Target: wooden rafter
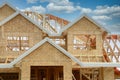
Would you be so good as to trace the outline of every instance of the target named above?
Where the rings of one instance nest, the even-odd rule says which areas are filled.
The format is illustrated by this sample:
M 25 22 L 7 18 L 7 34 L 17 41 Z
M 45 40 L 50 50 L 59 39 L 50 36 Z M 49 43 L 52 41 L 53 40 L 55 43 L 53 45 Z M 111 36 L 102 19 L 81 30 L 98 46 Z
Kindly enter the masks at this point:
M 49 18 L 49 19 L 57 21 L 61 26 L 64 26 L 68 24 L 70 22 L 66 20 L 58 17 L 56 16 L 54 16 L 50 14 L 46 14 Z
M 110 60 L 108 55 L 106 51 L 105 50 L 104 48 L 103 50 L 103 54 L 104 58 L 103 56 L 104 62 L 111 62 L 111 60 Z
M 63 19 L 56 16 L 54 16 L 50 14 L 44 14 L 44 15 L 36 13 L 36 12 L 25 11 L 24 13 L 28 16 L 31 15 L 30 19 L 31 17 L 34 21 L 34 16 L 38 18 L 36 20 L 40 19 L 42 22 L 42 26 L 48 30 L 52 31 L 53 32 L 57 33 L 57 30 L 52 26 L 50 24 L 47 20 L 53 20 L 57 23 L 59 23 L 61 28 L 69 23 L 69 21 Z M 46 18 L 47 17 L 49 18 Z M 39 22 L 38 21 L 38 23 L 39 23 Z M 55 26 L 56 28 L 56 25 Z
M 56 29 L 53 28 L 47 21 L 48 20 L 44 20 L 45 15 L 44 17 L 44 15 L 33 12 L 29 12 L 27 11 L 23 13 L 27 14 L 27 16 L 31 15 L 30 19 L 31 17 L 34 21 L 34 16 L 38 18 L 36 19 L 38 22 L 39 23 L 38 19 L 39 20 L 43 21 L 42 22 L 42 24 L 41 25 L 48 30 L 52 31 L 57 32 Z

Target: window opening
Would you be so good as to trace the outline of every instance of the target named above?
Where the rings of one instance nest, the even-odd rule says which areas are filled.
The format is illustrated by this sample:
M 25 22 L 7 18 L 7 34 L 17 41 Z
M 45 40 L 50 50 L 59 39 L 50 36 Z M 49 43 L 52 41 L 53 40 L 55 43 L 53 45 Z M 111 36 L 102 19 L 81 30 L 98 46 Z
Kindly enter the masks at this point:
M 78 35 L 74 35 L 73 43 L 73 47 L 74 49 L 87 50 L 92 49 L 96 49 L 96 36 L 94 35 L 86 35 L 80 34 Z
M 25 37 L 14 37 L 16 36 L 12 37 L 11 36 L 7 37 L 7 42 L 8 42 L 7 46 L 7 50 L 16 51 L 25 51 L 29 49 L 29 41 L 28 37 L 24 36 Z
M 55 42 L 57 44 L 63 46 L 61 45 L 65 45 L 65 38 L 63 39 L 55 38 L 57 39 L 52 39 L 54 43 Z

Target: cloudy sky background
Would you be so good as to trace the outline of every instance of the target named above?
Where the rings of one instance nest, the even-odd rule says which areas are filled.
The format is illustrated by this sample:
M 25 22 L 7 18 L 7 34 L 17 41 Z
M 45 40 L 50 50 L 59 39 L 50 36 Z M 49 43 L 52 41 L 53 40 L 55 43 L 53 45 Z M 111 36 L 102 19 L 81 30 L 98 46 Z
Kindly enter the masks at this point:
M 1 4 L 5 1 L 9 2 L 10 3 L 14 6 L 23 11 L 25 10 L 30 11 L 32 10 L 33 11 L 44 14 L 44 13 L 56 15 L 57 16 L 65 19 L 71 22 L 75 20 L 75 19 L 79 17 L 83 14 L 85 13 L 89 16 L 95 20 L 104 27 L 108 29 L 108 30 L 116 33 L 120 33 L 120 0 L 0 0 L 0 4 Z

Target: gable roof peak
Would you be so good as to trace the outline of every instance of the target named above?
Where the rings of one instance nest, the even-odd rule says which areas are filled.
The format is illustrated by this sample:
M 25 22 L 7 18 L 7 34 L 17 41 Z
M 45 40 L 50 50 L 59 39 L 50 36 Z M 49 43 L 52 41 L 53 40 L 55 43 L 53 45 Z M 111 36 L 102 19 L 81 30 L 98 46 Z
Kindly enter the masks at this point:
M 100 24 L 87 14 L 85 13 L 83 13 L 80 17 L 76 18 L 72 23 L 70 23 L 63 28 L 61 29 L 60 34 L 62 34 L 62 32 L 63 32 L 74 25 L 76 23 L 84 17 L 88 19 L 88 20 L 92 22 L 96 25 L 102 30 L 107 32 L 110 33 L 110 31 L 109 31 L 104 27 L 102 27 L 104 26 Z
M 1 5 L 0 3 L 0 8 L 6 5 L 7 5 L 13 9 L 13 10 L 18 11 L 18 9 L 10 3 L 6 1 L 4 1 Z
M 40 25 L 32 19 L 24 14 L 24 13 L 20 11 L 17 11 L 14 13 L 13 14 L 2 21 L 0 22 L 0 26 L 1 26 L 9 21 L 15 17 L 20 14 L 21 15 L 26 19 L 28 20 L 39 28 L 44 32 L 48 34 L 48 35 L 52 34 L 47 30 L 45 29 Z

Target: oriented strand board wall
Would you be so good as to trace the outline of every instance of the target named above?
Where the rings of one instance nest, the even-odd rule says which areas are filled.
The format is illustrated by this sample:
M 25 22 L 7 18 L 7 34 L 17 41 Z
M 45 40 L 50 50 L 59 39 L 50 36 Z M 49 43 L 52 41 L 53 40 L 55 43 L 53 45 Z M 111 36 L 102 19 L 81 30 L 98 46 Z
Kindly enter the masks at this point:
M 109 67 L 104 67 L 103 70 L 103 80 L 114 80 L 115 79 L 114 74 L 114 68 L 109 68 L 111 67 L 107 68 Z
M 97 26 L 92 22 L 87 19 L 88 18 L 83 17 L 83 18 L 73 25 L 68 29 L 66 30 L 67 36 L 67 48 L 68 52 L 69 52 L 76 56 L 87 56 L 85 55 L 90 56 L 95 56 L 95 55 L 99 56 L 100 61 L 102 61 L 102 57 L 101 59 L 102 56 L 103 56 L 102 52 L 103 54 L 102 49 L 102 42 L 103 44 L 102 37 L 102 33 L 98 26 Z M 91 34 L 91 35 L 95 34 L 96 36 L 96 49 L 94 50 L 77 50 L 73 49 L 73 45 L 74 35 L 76 35 L 77 34 Z M 99 60 L 97 61 L 99 62 Z
M 4 25 L 0 27 L 0 32 L 2 32 L 2 36 L 0 36 L 2 38 L 0 38 L 1 40 L 0 45 L 1 43 L 0 47 L 1 47 L 0 51 L 1 49 L 2 53 L 0 53 L 0 57 L 1 55 L 4 56 L 17 56 L 22 53 L 24 52 L 22 51 L 18 51 L 20 52 L 16 51 L 12 52 L 14 51 L 6 51 L 7 41 L 8 36 L 11 37 L 20 37 L 18 36 L 26 37 L 26 35 L 29 39 L 29 46 L 31 47 L 40 41 L 41 41 L 42 37 L 42 31 L 36 26 L 22 16 L 21 15 L 17 15 L 17 16 L 8 22 L 4 24 Z
M 1 21 L 11 15 L 16 11 L 14 10 L 7 5 L 4 5 L 4 6 L 0 8 L 0 21 Z
M 48 42 L 44 43 L 41 47 L 37 48 L 37 49 L 27 56 L 22 60 L 21 65 L 22 66 L 21 69 L 22 70 L 21 77 L 22 80 L 30 80 L 30 66 L 63 66 L 64 70 L 63 68 L 64 72 L 64 80 L 72 80 L 72 66 L 71 59 L 70 59 L 61 52 L 54 47 L 50 44 Z

